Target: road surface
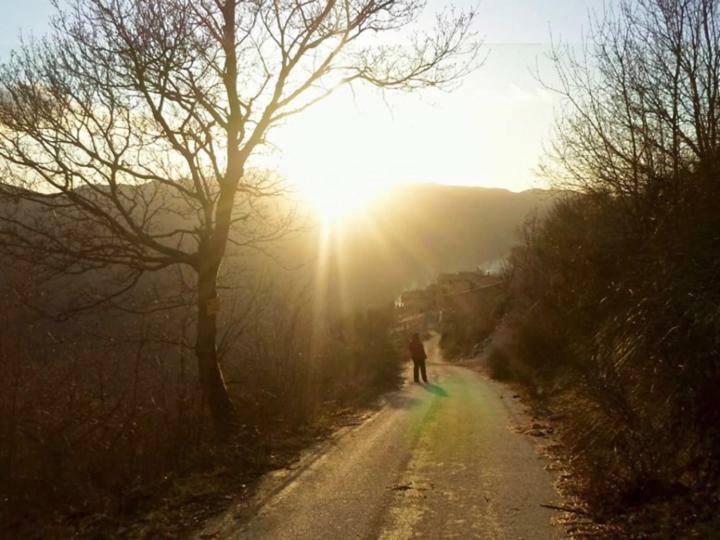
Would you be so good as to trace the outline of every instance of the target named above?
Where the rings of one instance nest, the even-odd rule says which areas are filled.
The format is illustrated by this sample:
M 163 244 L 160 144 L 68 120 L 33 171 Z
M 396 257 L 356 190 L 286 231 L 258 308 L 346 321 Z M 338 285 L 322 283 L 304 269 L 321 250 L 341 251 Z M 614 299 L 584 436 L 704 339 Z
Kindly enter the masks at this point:
M 404 539 L 417 538 L 549 539 L 562 537 L 561 531 L 550 523 L 554 513 L 540 505 L 557 503 L 551 475 L 529 439 L 511 428 L 525 421 L 510 391 L 468 369 L 441 363 L 434 343 L 430 343 L 429 385 L 408 384 L 401 390 L 386 396 L 384 406 L 357 426 L 342 430 L 330 441 L 309 452 L 296 468 L 267 479 L 255 501 L 236 507 L 207 525 L 200 535 L 205 538 L 337 539 L 362 538 Z

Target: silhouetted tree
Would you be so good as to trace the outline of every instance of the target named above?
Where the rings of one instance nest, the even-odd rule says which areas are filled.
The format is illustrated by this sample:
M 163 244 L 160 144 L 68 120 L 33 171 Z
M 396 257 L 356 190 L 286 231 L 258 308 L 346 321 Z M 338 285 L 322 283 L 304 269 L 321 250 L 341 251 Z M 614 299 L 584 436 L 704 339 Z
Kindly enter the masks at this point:
M 560 123 L 548 166 L 550 176 L 563 185 L 587 191 L 609 192 L 625 200 L 633 217 L 651 227 L 659 223 L 646 223 L 656 209 L 671 212 L 683 207 L 688 198 L 701 191 L 711 191 L 717 177 L 720 146 L 720 14 L 717 0 L 623 0 L 616 9 L 605 13 L 603 18 L 591 21 L 590 36 L 581 51 L 569 44 L 556 46 L 552 56 L 560 82 L 552 87 L 565 98 L 566 113 Z
M 277 183 L 250 174 L 250 158 L 265 144 L 271 128 L 317 103 L 342 86 L 361 82 L 387 89 L 410 90 L 451 84 L 472 68 L 477 48 L 471 29 L 474 13 L 446 12 L 437 16 L 433 31 L 408 34 L 408 26 L 418 18 L 424 5 L 420 0 L 249 0 L 76 0 L 58 11 L 50 37 L 17 50 L 0 73 L 0 155 L 3 165 L 3 194 L 18 204 L 3 206 L 0 242 L 12 256 L 35 261 L 64 272 L 80 273 L 103 268 L 125 269 L 121 287 L 93 301 L 104 302 L 130 290 L 145 273 L 180 264 L 196 273 L 197 305 L 196 351 L 201 385 L 219 435 L 231 434 L 235 411 L 227 393 L 217 356 L 217 277 L 229 243 L 250 247 L 282 233 L 282 227 L 268 229 L 254 210 L 259 200 L 278 193 Z
M 720 357 L 718 353 L 720 246 L 720 192 L 717 185 L 720 163 L 720 3 L 716 0 L 622 0 L 617 8 L 590 22 L 589 38 L 582 49 L 569 45 L 555 47 L 552 57 L 559 77 L 555 89 L 562 95 L 565 107 L 546 169 L 552 181 L 576 191 L 525 230 L 524 242 L 513 254 L 510 267 L 515 332 L 511 346 L 523 358 L 516 373 L 532 373 L 542 384 L 549 378 L 574 391 L 586 402 L 574 408 L 571 445 L 592 487 L 587 492 L 597 508 L 627 508 L 628 501 L 646 501 L 660 494 L 667 495 L 680 483 L 700 489 L 715 489 L 720 478 L 717 387 L 720 382 Z

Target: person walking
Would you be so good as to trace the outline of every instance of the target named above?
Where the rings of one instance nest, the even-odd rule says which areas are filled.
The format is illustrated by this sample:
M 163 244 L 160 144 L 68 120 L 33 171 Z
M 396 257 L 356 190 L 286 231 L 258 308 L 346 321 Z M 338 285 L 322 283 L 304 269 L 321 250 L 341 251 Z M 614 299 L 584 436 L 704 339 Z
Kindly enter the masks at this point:
M 419 376 L 421 372 L 423 381 L 426 383 L 428 382 L 426 371 L 426 363 L 425 361 L 427 357 L 422 341 L 421 341 L 418 333 L 414 333 L 409 344 L 409 351 L 414 365 L 413 369 L 414 379 L 415 383 L 420 383 Z

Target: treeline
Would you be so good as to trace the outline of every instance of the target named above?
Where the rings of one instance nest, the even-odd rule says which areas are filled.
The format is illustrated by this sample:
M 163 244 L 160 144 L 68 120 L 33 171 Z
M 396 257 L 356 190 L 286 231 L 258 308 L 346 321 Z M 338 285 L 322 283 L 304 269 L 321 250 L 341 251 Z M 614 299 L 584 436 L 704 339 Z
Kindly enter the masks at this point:
M 671 535 L 716 504 L 720 465 L 720 281 L 720 29 L 719 3 L 713 0 L 629 1 L 592 24 L 591 37 L 581 54 L 574 48 L 556 47 L 554 58 L 566 109 L 545 169 L 557 186 L 568 191 L 546 215 L 528 222 L 508 262 L 504 305 L 487 358 L 496 377 L 520 381 L 567 421 L 563 437 L 580 480 L 578 491 L 596 517 L 609 521 L 640 505 L 678 500 L 701 502 L 681 510 L 665 512 L 649 533 Z
M 268 469 L 283 465 L 294 445 L 299 449 L 307 437 L 313 437 L 341 411 L 360 405 L 399 382 L 399 351 L 391 336 L 393 311 L 389 308 L 343 316 L 318 311 L 310 290 L 293 286 L 292 274 L 274 281 L 243 273 L 243 286 L 224 290 L 220 354 L 226 385 L 238 412 L 238 424 L 233 439 L 218 445 L 199 383 L 192 342 L 194 327 L 192 295 L 185 306 L 142 315 L 104 307 L 56 321 L 36 311 L 37 306 L 64 305 L 57 297 L 67 295 L 74 285 L 88 287 L 81 279 L 62 278 L 63 288 L 32 280 L 32 272 L 8 272 L 6 266 L 2 291 L 3 308 L 0 330 L 0 537 L 63 537 L 88 534 L 114 535 L 119 528 L 161 506 L 166 497 L 176 497 L 177 506 L 210 506 L 226 490 L 233 491 Z M 163 524 L 157 517 L 144 525 L 146 533 L 153 536 Z M 167 272 L 165 289 L 177 286 Z M 138 295 L 150 295 L 149 287 L 139 287 Z M 178 523 L 179 531 L 189 523 Z

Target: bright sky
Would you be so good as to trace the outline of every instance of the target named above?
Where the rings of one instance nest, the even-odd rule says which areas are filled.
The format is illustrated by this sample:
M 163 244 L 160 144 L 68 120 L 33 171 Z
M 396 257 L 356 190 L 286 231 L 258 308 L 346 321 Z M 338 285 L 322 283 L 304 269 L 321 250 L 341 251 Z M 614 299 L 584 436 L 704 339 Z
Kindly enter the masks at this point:
M 349 92 L 337 96 L 288 125 L 276 141 L 284 150 L 280 168 L 301 176 L 303 183 L 311 182 L 324 190 L 347 189 L 347 185 L 385 185 L 389 182 L 415 181 L 499 187 L 518 190 L 545 186 L 535 170 L 552 127 L 558 97 L 543 88 L 534 75 L 537 67 L 545 80 L 553 81 L 553 70 L 545 58 L 551 35 L 568 43 L 579 43 L 590 11 L 601 12 L 606 4 L 605 0 L 481 0 L 479 13 L 480 32 L 485 38 L 489 55 L 485 64 L 452 93 L 390 94 L 383 96 L 371 91 L 353 95 Z M 444 3 L 438 0 L 430 0 L 428 9 L 440 9 Z
M 517 190 L 544 186 L 534 172 L 551 128 L 557 98 L 542 87 L 533 74 L 537 60 L 543 77 L 552 78 L 552 72 L 542 60 L 551 33 L 566 42 L 579 42 L 590 10 L 601 11 L 609 0 L 480 0 L 480 33 L 485 36 L 489 55 L 484 66 L 471 76 L 453 93 L 427 92 L 415 95 L 401 94 L 380 95 L 376 91 L 342 92 L 277 130 L 271 140 L 279 149 L 272 157 L 274 165 L 304 189 L 319 192 L 343 191 L 345 200 L 354 188 L 360 200 L 372 188 L 399 182 L 414 181 L 500 187 Z M 0 59 L 6 58 L 10 49 L 17 45 L 19 32 L 42 34 L 52 11 L 49 0 L 3 0 L 3 16 L 0 20 Z M 441 0 L 429 0 L 428 10 L 437 10 L 446 3 Z M 460 5 L 469 4 L 469 0 L 459 0 Z

